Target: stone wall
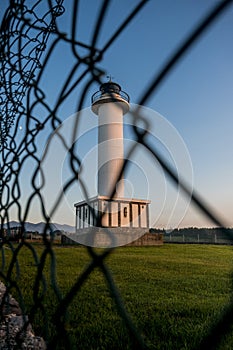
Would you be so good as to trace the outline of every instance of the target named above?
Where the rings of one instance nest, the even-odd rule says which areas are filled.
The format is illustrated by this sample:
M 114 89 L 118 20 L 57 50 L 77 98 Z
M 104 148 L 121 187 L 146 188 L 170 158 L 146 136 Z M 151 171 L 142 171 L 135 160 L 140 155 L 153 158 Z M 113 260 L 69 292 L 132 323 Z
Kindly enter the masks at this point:
M 22 314 L 22 311 L 17 301 L 10 295 L 6 293 L 6 288 L 4 284 L 0 280 L 0 304 L 1 310 L 0 333 L 0 350 L 11 350 L 15 349 L 30 350 L 46 350 L 46 345 L 43 339 L 40 337 L 35 336 L 32 329 L 27 316 Z
M 145 233 L 145 229 L 133 228 L 112 228 L 108 230 L 113 233 L 116 244 L 118 242 L 120 243 L 115 245 L 116 246 L 157 246 L 163 244 L 163 233 L 151 233 L 147 231 Z M 91 229 L 87 229 L 79 230 L 81 232 L 77 234 L 72 234 L 62 235 L 61 240 L 61 244 L 66 245 L 72 245 L 79 244 L 103 247 L 111 246 L 111 241 L 108 234 L 108 231 L 106 231 L 101 228 L 93 228 L 93 233 L 92 232 Z M 90 244 L 91 240 L 90 239 L 92 233 L 95 238 L 93 240 L 93 244 Z
M 150 232 L 146 233 L 142 236 L 133 242 L 132 242 L 126 246 L 155 246 L 162 245 L 163 243 L 163 235 L 159 233 L 148 233 Z

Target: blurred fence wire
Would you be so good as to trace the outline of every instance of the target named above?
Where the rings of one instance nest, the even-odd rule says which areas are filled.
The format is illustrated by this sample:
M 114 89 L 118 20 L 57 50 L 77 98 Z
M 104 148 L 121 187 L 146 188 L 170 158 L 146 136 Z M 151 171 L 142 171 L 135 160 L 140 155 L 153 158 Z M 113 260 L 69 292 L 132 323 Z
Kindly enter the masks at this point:
M 90 45 L 79 40 L 76 36 L 79 15 L 79 1 L 72 1 L 72 17 L 70 33 L 61 32 L 56 20 L 66 12 L 66 1 L 62 0 L 33 1 L 21 0 L 9 0 L 9 4 L 2 19 L 0 43 L 0 143 L 1 155 L 0 159 L 1 243 L 2 268 L 0 272 L 0 276 L 6 287 L 5 296 L 16 289 L 21 308 L 24 309 L 23 296 L 13 272 L 20 273 L 20 263 L 18 257 L 22 248 L 26 247 L 32 252 L 37 268 L 32 292 L 34 303 L 28 313 L 30 322 L 32 322 L 38 310 L 46 314 L 43 296 L 47 288 L 44 277 L 46 261 L 49 257 L 51 264 L 51 285 L 60 303 L 53 318 L 57 328 L 53 338 L 48 340 L 48 348 L 55 349 L 62 343 L 69 345 L 69 333 L 65 326 L 67 311 L 73 299 L 83 284 L 91 275 L 95 268 L 99 267 L 106 281 L 119 313 L 127 328 L 134 348 L 147 349 L 146 339 L 142 336 L 124 307 L 124 303 L 105 260 L 113 249 L 106 249 L 100 253 L 86 246 L 90 259 L 88 267 L 80 274 L 67 294 L 62 296 L 56 282 L 56 258 L 53 247 L 53 242 L 46 237 L 46 230 L 50 227 L 52 218 L 58 207 L 61 197 L 60 195 L 50 212 L 47 210 L 41 190 L 47 181 L 40 167 L 41 157 L 39 146 L 40 139 L 46 129 L 48 139 L 61 123 L 58 111 L 73 92 L 78 89 L 82 91 L 76 108 L 81 111 L 86 96 L 92 84 L 101 83 L 106 72 L 98 67 L 105 53 L 111 50 L 111 46 L 118 37 L 126 32 L 128 26 L 143 9 L 148 1 L 140 1 L 129 15 L 118 27 L 115 32 L 101 48 L 97 48 L 97 42 L 100 35 L 103 22 L 110 4 L 108 0 L 100 2 L 99 11 L 96 17 Z M 232 2 L 228 0 L 219 2 L 170 57 L 142 94 L 137 104 L 144 105 L 153 96 L 160 84 L 174 68 L 179 61 L 210 27 L 222 13 L 228 9 Z M 24 226 L 35 199 L 39 202 L 43 219 L 46 224 L 43 236 L 44 250 L 39 259 L 32 244 L 25 240 L 23 234 L 20 243 L 16 246 L 10 242 L 7 235 L 12 209 L 16 212 L 23 232 Z M 42 81 L 48 67 L 50 58 L 60 44 L 68 44 L 74 58 L 74 64 L 70 69 L 63 84 L 58 92 L 57 100 L 52 102 L 47 98 L 46 91 Z M 179 184 L 184 194 L 191 196 L 192 201 L 213 223 L 221 228 L 225 226 L 222 218 L 212 211 L 196 191 L 191 193 L 185 179 L 181 181 L 168 163 L 152 144 L 147 143 L 145 135 L 140 133 L 140 128 L 134 127 L 135 139 L 145 146 L 163 168 L 170 181 Z M 230 304 L 199 346 L 200 349 L 215 348 L 232 324 L 233 308 Z M 66 192 L 79 179 L 77 167 L 81 162 L 74 148 L 68 149 L 70 157 L 71 178 L 63 186 L 62 191 Z M 21 187 L 21 174 L 25 164 L 31 159 L 35 165 L 28 177 L 31 191 L 25 204 Z M 6 260 L 4 247 L 8 247 L 12 253 L 11 262 L 5 271 Z M 18 337 L 18 347 L 22 347 L 22 338 Z M 39 172 L 42 180 L 38 186 L 37 178 Z M 140 110 L 138 110 L 135 117 L 140 119 Z M 128 166 L 128 160 L 125 160 L 124 167 Z M 65 138 L 62 143 L 67 148 Z M 3 318 L 3 306 L 0 312 Z M 3 303 L 6 298 L 1 298 Z M 43 109 L 43 113 L 37 112 Z

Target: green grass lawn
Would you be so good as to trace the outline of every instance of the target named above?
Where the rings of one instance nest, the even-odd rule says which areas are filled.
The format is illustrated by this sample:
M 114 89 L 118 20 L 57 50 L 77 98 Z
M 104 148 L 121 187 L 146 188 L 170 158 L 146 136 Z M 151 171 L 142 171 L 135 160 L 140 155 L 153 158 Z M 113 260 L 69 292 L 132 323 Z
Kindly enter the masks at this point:
M 232 284 L 231 275 L 233 268 L 233 248 L 228 246 L 192 245 L 168 245 L 158 247 L 125 247 L 116 249 L 107 259 L 106 263 L 120 292 L 126 309 L 149 349 L 192 349 L 198 346 L 200 341 L 216 318 L 220 315 L 224 307 L 230 300 Z M 69 305 L 65 323 L 65 328 L 70 340 L 71 347 L 75 349 L 132 349 L 134 345 L 131 340 L 127 328 L 119 315 L 105 278 L 101 270 L 96 268 L 82 286 Z M 43 336 L 47 340 L 56 339 L 58 344 L 57 349 L 65 349 L 62 339 L 66 342 L 64 331 L 59 330 L 55 324 L 54 315 L 59 299 L 52 287 L 50 270 L 51 260 L 48 255 L 44 271 L 46 282 L 46 292 L 40 284 L 41 306 L 41 311 L 36 310 L 33 328 L 36 333 Z M 82 272 L 91 260 L 85 248 L 79 247 L 55 247 L 53 248 L 56 258 L 56 282 L 62 297 L 66 296 Z M 34 305 L 33 296 L 33 286 L 37 270 L 29 248 L 23 248 L 19 254 L 20 275 L 17 281 L 23 295 L 28 313 Z M 231 333 L 223 342 L 219 349 L 233 349 L 233 338 Z M 39 245 L 34 247 L 39 257 L 43 253 L 44 247 Z M 9 250 L 5 249 L 5 253 L 8 260 L 11 254 Z M 15 297 L 20 298 L 15 290 L 11 290 Z M 12 278 L 17 274 L 14 268 Z M 6 265 L 4 273 L 8 272 Z

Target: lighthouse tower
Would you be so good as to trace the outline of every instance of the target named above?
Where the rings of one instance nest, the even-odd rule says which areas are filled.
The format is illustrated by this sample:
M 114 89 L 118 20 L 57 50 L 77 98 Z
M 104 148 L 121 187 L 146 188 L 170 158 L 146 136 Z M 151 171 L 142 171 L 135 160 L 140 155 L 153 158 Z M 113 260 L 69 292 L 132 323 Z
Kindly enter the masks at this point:
M 87 201 L 83 201 L 75 204 L 76 212 L 76 234 L 82 235 L 89 230 L 95 228 L 95 230 L 103 228 L 111 229 L 111 232 L 132 236 L 131 232 L 142 231 L 149 228 L 149 205 L 150 201 L 145 199 L 125 198 L 124 193 L 124 183 L 122 170 L 124 162 L 124 147 L 123 122 L 124 116 L 130 110 L 129 95 L 122 90 L 120 85 L 111 81 L 104 83 L 100 86 L 99 91 L 95 92 L 92 97 L 92 112 L 98 117 L 98 177 L 97 196 L 91 198 Z
M 124 161 L 123 127 L 123 115 L 129 111 L 129 97 L 125 92 L 121 91 L 121 87 L 117 84 L 110 81 L 101 85 L 100 90 L 95 93 L 92 97 L 92 110 L 98 117 L 98 194 L 101 196 L 124 198 L 124 182 L 120 175 Z

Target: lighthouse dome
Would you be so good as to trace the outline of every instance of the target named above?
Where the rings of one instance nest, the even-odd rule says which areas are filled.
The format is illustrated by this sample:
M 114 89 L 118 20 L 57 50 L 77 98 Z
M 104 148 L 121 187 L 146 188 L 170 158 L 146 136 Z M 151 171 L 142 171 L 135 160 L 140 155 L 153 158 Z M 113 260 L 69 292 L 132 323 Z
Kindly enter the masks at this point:
M 121 90 L 121 86 L 114 82 L 110 81 L 106 83 L 104 83 L 100 86 L 99 91 L 95 92 L 92 96 L 92 111 L 96 114 L 98 115 L 99 106 L 104 103 L 107 103 L 114 102 L 119 104 L 123 111 L 123 114 L 126 114 L 129 110 L 129 95 L 125 92 Z
M 106 82 L 108 83 L 103 83 L 100 87 L 100 91 L 103 93 L 115 93 L 120 94 L 121 88 L 119 84 L 112 82 Z

